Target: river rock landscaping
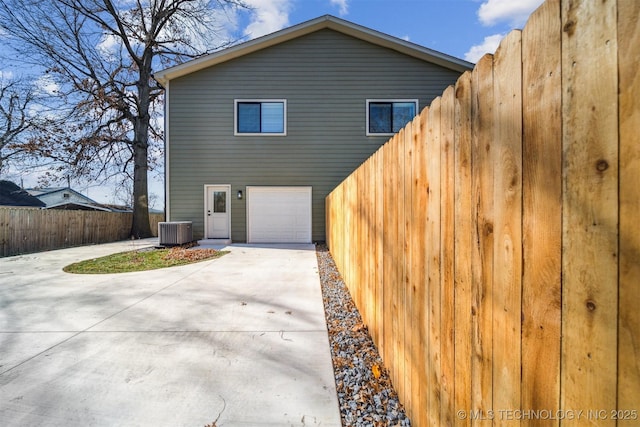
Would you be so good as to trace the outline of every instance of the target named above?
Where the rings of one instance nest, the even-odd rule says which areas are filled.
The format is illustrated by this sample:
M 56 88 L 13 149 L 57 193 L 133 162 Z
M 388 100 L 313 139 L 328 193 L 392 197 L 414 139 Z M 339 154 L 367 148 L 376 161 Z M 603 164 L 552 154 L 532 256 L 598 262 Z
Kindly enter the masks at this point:
M 398 398 L 381 358 L 343 281 L 328 250 L 326 245 L 317 245 L 317 256 L 324 304 L 338 396 L 343 426 L 410 426 L 410 422 Z

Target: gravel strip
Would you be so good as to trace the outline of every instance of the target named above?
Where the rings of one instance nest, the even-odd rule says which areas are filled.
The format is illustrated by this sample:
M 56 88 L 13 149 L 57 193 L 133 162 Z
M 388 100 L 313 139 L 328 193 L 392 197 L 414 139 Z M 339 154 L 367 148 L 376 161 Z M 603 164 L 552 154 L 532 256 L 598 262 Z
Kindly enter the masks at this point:
M 333 364 L 343 426 L 410 426 L 410 421 L 407 417 L 377 350 L 345 285 L 326 246 L 318 244 L 316 250 Z

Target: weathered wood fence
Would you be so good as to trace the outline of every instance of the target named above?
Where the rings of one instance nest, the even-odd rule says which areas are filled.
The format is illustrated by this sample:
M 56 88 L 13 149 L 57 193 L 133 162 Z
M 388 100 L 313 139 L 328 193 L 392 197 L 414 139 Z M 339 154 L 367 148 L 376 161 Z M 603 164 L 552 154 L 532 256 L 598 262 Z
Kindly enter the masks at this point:
M 132 213 L 120 213 L 72 210 L 49 210 L 29 208 L 0 207 L 0 256 L 10 256 L 27 253 L 91 244 L 113 242 L 129 238 L 132 221 Z M 157 224 L 165 219 L 163 214 L 150 214 L 151 228 L 157 235 Z
M 640 425 L 640 24 L 640 2 L 635 0 L 597 1 L 548 0 L 532 15 L 523 31 L 514 31 L 505 38 L 494 56 L 488 55 L 425 109 L 327 197 L 327 237 L 332 255 L 378 347 L 414 426 L 475 425 Z

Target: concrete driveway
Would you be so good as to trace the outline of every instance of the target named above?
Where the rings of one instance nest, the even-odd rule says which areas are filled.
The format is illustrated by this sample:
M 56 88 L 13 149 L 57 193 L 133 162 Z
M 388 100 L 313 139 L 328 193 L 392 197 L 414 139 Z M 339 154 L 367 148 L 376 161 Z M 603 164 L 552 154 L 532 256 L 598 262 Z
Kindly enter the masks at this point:
M 149 245 L 152 241 L 144 240 L 61 250 L 0 259 L 0 426 L 205 426 L 217 420 L 217 426 L 341 426 L 314 247 L 310 245 L 258 247 L 242 245 L 228 247 L 231 253 L 216 260 L 155 271 L 109 275 L 73 275 L 62 272 L 62 267 L 75 261 Z

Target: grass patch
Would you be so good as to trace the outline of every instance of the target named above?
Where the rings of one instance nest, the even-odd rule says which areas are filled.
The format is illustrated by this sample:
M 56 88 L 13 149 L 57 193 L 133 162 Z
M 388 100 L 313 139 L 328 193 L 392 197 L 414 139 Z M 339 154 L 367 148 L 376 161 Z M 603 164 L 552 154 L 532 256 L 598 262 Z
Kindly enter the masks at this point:
M 145 249 L 114 254 L 99 258 L 91 259 L 72 264 L 63 268 L 64 272 L 79 274 L 106 274 L 144 271 L 189 264 L 201 261 L 218 258 L 228 253 L 228 251 L 220 251 L 212 249 L 200 249 L 194 248 L 190 249 L 184 245 L 167 249 Z

